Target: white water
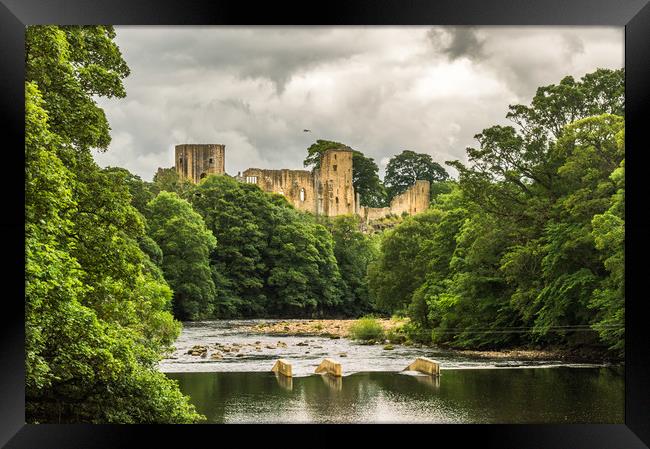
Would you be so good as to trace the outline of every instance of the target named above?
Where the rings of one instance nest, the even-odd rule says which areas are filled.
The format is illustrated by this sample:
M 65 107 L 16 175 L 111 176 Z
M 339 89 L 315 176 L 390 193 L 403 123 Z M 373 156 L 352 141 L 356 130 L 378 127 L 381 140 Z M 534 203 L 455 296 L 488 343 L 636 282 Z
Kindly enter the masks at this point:
M 595 367 L 604 365 L 584 364 L 571 364 L 556 360 L 527 361 L 512 359 L 479 359 L 460 355 L 454 352 L 433 348 L 418 348 L 396 345 L 394 350 L 384 350 L 382 345 L 361 345 L 346 339 L 335 339 L 313 336 L 285 336 L 263 335 L 246 331 L 246 327 L 262 323 L 274 322 L 278 320 L 220 320 L 184 323 L 182 334 L 174 345 L 176 349 L 169 359 L 162 360 L 158 368 L 164 372 L 269 372 L 276 359 L 282 358 L 292 363 L 294 377 L 311 375 L 323 358 L 331 358 L 342 363 L 344 376 L 357 372 L 380 371 L 401 371 L 418 356 L 427 357 L 439 362 L 442 370 L 448 369 L 505 368 L 526 368 L 535 367 L 544 368 L 560 366 L 579 367 Z M 231 345 L 235 343 L 241 345 L 238 358 L 235 353 L 225 354 L 223 359 L 211 360 L 209 355 L 216 351 L 215 343 Z M 186 352 L 195 345 L 208 346 L 208 353 L 206 358 L 190 355 Z M 267 349 L 267 345 L 275 346 L 280 341 L 286 343 L 286 348 Z M 262 350 L 256 351 L 254 345 L 257 341 Z M 309 346 L 296 346 L 305 341 Z M 340 353 L 345 353 L 347 357 L 341 357 Z

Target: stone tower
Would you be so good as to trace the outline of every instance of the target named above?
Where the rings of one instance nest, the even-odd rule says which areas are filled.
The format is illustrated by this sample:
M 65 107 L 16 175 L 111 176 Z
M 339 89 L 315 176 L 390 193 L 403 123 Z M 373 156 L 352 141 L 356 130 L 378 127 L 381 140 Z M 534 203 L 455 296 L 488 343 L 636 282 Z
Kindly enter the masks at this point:
M 340 148 L 338 149 L 330 149 L 324 152 L 321 158 L 320 169 L 314 171 L 318 195 L 317 204 L 317 214 L 332 216 L 351 214 L 356 213 L 355 193 L 354 191 L 352 173 L 352 162 L 353 152 L 349 149 Z
M 201 179 L 208 175 L 225 173 L 225 145 L 217 144 L 183 144 L 175 146 L 175 164 L 177 173 L 184 179 L 188 179 L 195 183 L 199 183 Z

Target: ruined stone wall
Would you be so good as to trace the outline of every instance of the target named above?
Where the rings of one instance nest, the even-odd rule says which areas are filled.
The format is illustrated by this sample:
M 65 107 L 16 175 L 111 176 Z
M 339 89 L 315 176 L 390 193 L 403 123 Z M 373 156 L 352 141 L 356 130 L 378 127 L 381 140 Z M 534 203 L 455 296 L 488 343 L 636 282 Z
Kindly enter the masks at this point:
M 273 170 L 251 168 L 236 177 L 241 181 L 255 184 L 265 191 L 284 195 L 291 204 L 298 210 L 331 217 L 340 215 L 359 214 L 366 222 L 379 219 L 391 214 L 398 215 L 405 213 L 412 215 L 422 212 L 429 207 L 429 181 L 418 181 L 391 201 L 390 207 L 378 208 L 362 207 L 354 190 L 352 173 L 353 163 L 353 151 L 344 148 L 326 150 L 321 157 L 320 168 L 312 171 L 283 169 Z M 175 147 L 176 170 L 182 178 L 197 183 L 204 177 L 213 174 L 225 174 L 225 146 L 218 144 L 182 144 Z
M 410 187 L 404 192 L 393 199 L 390 206 L 391 212 L 396 215 L 399 215 L 405 212 L 410 215 L 422 212 L 429 207 L 430 197 L 430 185 L 428 180 L 418 180 L 415 184 Z
M 429 181 L 424 180 L 420 180 L 392 200 L 390 207 L 379 208 L 361 207 L 359 215 L 367 222 L 382 218 L 391 214 L 396 215 L 400 215 L 405 212 L 409 215 L 413 215 L 424 211 L 429 208 L 430 197 L 430 186 Z
M 225 173 L 225 145 L 215 144 L 183 144 L 175 146 L 175 162 L 176 170 L 182 178 L 191 180 L 192 182 L 197 183 L 203 178 L 208 175 Z
M 291 204 L 297 209 L 307 212 L 316 213 L 316 198 L 314 186 L 314 179 L 311 172 L 304 170 L 291 170 L 287 169 L 273 170 L 252 168 L 245 170 L 242 174 L 242 181 L 255 184 L 265 191 L 284 195 Z
M 379 219 L 389 215 L 391 211 L 390 207 L 376 208 L 362 206 L 359 211 L 359 215 L 363 218 L 363 220 L 367 222 Z
M 349 214 L 353 214 L 357 212 L 354 188 L 352 182 L 352 158 L 353 154 L 351 150 L 343 149 L 329 149 L 322 154 L 321 158 L 320 169 L 314 171 L 314 179 L 316 184 L 317 198 L 317 213 L 326 216 L 335 216 Z

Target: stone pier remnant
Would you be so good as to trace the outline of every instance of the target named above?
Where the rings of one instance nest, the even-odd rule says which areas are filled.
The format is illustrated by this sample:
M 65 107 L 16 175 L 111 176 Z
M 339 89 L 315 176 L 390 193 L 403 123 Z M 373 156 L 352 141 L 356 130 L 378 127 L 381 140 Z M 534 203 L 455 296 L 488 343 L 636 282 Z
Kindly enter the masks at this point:
M 282 375 L 288 377 L 292 377 L 292 366 L 287 361 L 282 359 L 278 359 L 272 368 L 271 371 Z
M 324 373 L 339 377 L 342 376 L 342 368 L 341 364 L 331 359 L 327 358 L 322 361 L 320 365 L 316 368 L 315 373 Z
M 438 362 L 429 359 L 424 357 L 418 357 L 415 361 L 405 368 L 404 371 L 416 371 L 434 376 L 440 375 L 440 367 Z

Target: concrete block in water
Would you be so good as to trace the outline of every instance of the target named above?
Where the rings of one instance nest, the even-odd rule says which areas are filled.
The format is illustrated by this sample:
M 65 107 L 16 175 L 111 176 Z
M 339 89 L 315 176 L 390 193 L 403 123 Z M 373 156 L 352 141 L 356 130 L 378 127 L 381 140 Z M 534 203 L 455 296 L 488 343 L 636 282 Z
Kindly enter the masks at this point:
M 316 373 L 325 373 L 330 374 L 334 376 L 342 376 L 342 368 L 341 364 L 331 359 L 325 358 L 321 363 L 315 370 Z
M 403 370 L 408 371 L 416 371 L 427 374 L 436 376 L 440 374 L 440 368 L 439 363 L 424 357 L 415 358 L 417 359 Z
M 281 374 L 288 377 L 292 377 L 292 367 L 289 363 L 282 359 L 278 359 L 274 365 L 271 371 L 274 372 Z

